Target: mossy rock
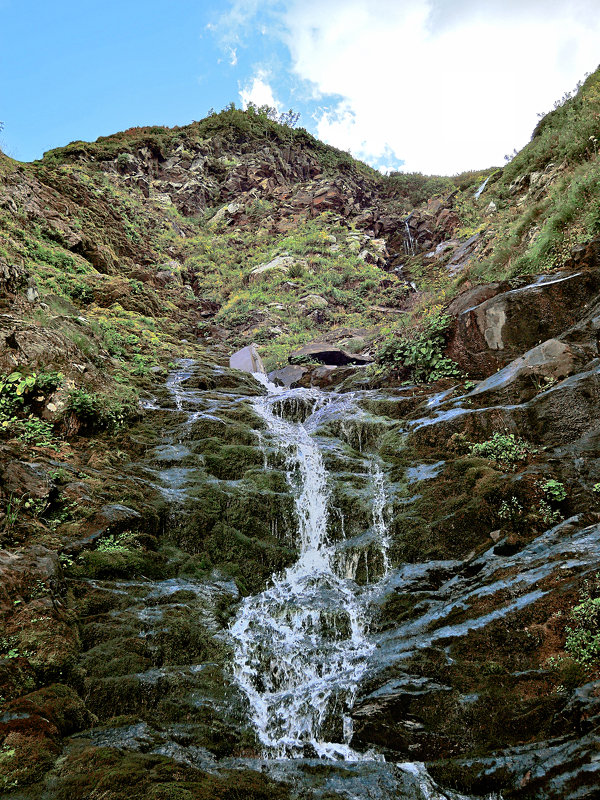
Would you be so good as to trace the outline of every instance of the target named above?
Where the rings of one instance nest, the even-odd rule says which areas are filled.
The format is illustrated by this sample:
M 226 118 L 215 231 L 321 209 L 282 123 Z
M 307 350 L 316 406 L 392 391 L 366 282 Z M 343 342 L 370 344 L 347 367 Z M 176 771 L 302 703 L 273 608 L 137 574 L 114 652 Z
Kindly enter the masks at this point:
M 200 418 L 192 422 L 190 426 L 187 441 L 195 452 L 201 452 L 208 450 L 215 449 L 217 441 L 220 448 L 227 443 L 238 445 L 257 446 L 257 438 L 253 427 L 222 417 L 219 421 Z M 206 440 L 214 440 L 211 447 Z
M 23 715 L 38 716 L 52 723 L 63 737 L 81 729 L 92 720 L 82 700 L 71 686 L 55 683 L 19 698 L 6 707 L 6 714 L 11 715 Z
M 474 549 L 493 544 L 488 534 L 499 524 L 498 511 L 501 500 L 511 488 L 507 476 L 492 468 L 486 459 L 466 457 L 447 462 L 443 470 L 435 479 L 417 481 L 409 487 L 415 492 L 415 500 L 408 505 L 400 503 L 393 509 L 391 526 L 392 555 L 395 560 L 422 561 L 433 559 L 463 558 Z
M 106 800 L 242 800 L 286 800 L 290 797 L 288 788 L 260 773 L 247 770 L 232 770 L 216 775 L 203 772 L 180 762 L 176 762 L 164 756 L 125 752 L 107 748 L 87 747 L 67 756 L 53 775 L 49 789 L 49 800 L 72 800 L 97 795 Z
M 169 538 L 179 549 L 201 559 L 194 564 L 188 561 L 185 567 L 179 566 L 188 574 L 197 574 L 217 567 L 234 577 L 243 592 L 260 591 L 273 573 L 287 567 L 294 559 L 297 553 L 293 547 L 293 533 L 295 529 L 293 499 L 291 493 L 267 490 L 264 484 L 275 483 L 278 488 L 289 488 L 280 473 L 269 479 L 269 474 L 253 466 L 243 481 L 206 483 L 198 487 L 194 499 L 189 502 L 186 514 L 169 530 Z M 253 479 L 259 476 L 256 484 Z
M 89 678 L 99 678 L 114 677 L 143 672 L 153 666 L 153 659 L 148 653 L 148 647 L 146 643 L 138 639 L 129 639 L 125 637 L 116 637 L 90 649 L 82 656 L 81 665 Z
M 80 557 L 81 563 L 76 566 L 73 571 L 77 575 L 85 575 L 92 578 L 101 579 L 130 578 L 141 575 L 151 578 L 162 578 L 167 577 L 170 571 L 164 556 L 156 552 L 119 547 L 112 550 L 100 551 L 102 550 L 86 551 Z
M 60 753 L 61 747 L 53 736 L 38 732 L 32 728 L 29 732 L 21 731 L 13 731 L 6 735 L 0 748 L 0 791 L 5 798 L 16 789 L 26 787 L 39 781 L 51 767 Z
M 257 447 L 238 445 L 223 445 L 217 452 L 204 454 L 204 464 L 209 473 L 222 480 L 236 480 L 242 478 L 247 470 L 262 464 L 264 460 L 263 455 Z
M 206 543 L 206 551 L 212 563 L 220 567 L 234 578 L 243 594 L 260 592 L 273 574 L 292 564 L 297 556 L 296 551 L 282 546 L 274 537 L 262 538 L 251 538 L 240 531 L 223 524 L 215 525 L 211 536 Z

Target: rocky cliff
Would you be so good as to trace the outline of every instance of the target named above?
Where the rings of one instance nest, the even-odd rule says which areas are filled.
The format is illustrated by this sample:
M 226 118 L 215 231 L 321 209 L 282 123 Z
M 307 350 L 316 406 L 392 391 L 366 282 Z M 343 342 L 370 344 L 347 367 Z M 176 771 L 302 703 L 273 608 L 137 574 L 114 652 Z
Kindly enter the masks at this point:
M 595 72 L 572 99 L 540 121 L 529 145 L 504 167 L 450 178 L 380 174 L 310 136 L 255 113 L 229 109 L 186 127 L 135 129 L 90 143 L 75 142 L 27 165 L 0 156 L 0 795 L 13 798 L 224 798 L 442 797 L 591 798 L 597 793 L 600 644 L 600 426 L 600 228 L 599 203 L 600 73 Z M 230 632 L 245 598 L 256 597 L 299 557 L 297 480 L 255 405 L 264 383 L 228 365 L 230 354 L 254 342 L 274 382 L 287 388 L 278 413 L 291 424 L 310 422 L 327 474 L 327 535 L 336 571 L 360 601 L 367 656 L 352 691 L 320 720 L 328 742 L 351 748 L 349 760 L 320 759 L 313 748 L 282 763 L 267 757 L 248 698 L 234 678 L 235 646 Z M 333 622 L 328 638 L 343 641 L 345 623 Z M 318 397 L 331 406 L 329 415 L 313 418 Z

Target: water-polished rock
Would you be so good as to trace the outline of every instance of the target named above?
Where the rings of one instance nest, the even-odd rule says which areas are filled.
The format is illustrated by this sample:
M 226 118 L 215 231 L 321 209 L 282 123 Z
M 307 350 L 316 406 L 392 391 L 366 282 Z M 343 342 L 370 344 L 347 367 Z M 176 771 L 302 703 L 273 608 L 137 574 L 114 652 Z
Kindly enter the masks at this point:
M 577 348 L 557 339 L 550 339 L 528 351 L 482 382 L 470 393 L 469 398 L 485 401 L 488 405 L 492 402 L 524 402 L 535 396 L 541 389 L 555 381 L 568 377 L 577 371 L 587 360 L 586 354 Z
M 269 380 L 276 385 L 280 385 L 289 388 L 296 388 L 299 384 L 299 382 L 307 371 L 307 368 L 299 365 L 293 365 L 291 364 L 283 368 L 273 371 L 268 374 Z
M 231 368 L 237 369 L 245 372 L 254 373 L 266 373 L 265 369 L 255 344 L 251 344 L 231 355 L 229 363 Z
M 535 276 L 530 283 L 515 287 L 514 283 L 496 284 L 471 290 L 456 298 L 448 308 L 448 313 L 456 317 L 456 325 L 449 343 L 448 355 L 473 377 L 486 377 L 540 342 L 559 335 L 569 328 L 581 314 L 581 309 L 593 301 L 600 288 L 600 280 L 597 270 Z

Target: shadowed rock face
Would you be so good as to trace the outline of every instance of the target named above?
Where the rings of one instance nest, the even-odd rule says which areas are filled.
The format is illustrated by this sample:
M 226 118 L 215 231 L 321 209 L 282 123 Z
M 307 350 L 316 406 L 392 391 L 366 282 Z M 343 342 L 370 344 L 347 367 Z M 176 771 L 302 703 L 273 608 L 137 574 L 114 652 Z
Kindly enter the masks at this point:
M 290 354 L 289 358 L 290 364 L 301 364 L 306 362 L 315 361 L 331 366 L 343 366 L 351 364 L 363 364 L 370 363 L 371 359 L 367 357 L 349 353 L 342 349 L 323 343 L 313 343 L 304 346 Z
M 597 271 L 538 276 L 533 283 L 509 289 L 497 284 L 487 287 L 478 287 L 460 296 L 449 305 L 448 312 L 456 316 L 456 326 L 448 347 L 448 354 L 474 377 L 485 377 L 540 342 L 565 332 L 580 318 L 582 310 L 597 303 L 599 287 Z

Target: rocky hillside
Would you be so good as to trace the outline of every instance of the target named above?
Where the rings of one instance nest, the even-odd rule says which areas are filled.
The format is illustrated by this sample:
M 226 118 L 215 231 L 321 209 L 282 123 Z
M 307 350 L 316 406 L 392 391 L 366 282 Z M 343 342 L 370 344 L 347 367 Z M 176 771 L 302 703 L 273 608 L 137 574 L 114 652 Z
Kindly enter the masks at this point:
M 183 128 L 136 128 L 92 143 L 74 142 L 29 165 L 0 156 L 0 796 L 20 799 L 223 798 L 446 797 L 593 798 L 600 780 L 597 757 L 600 692 L 600 359 L 600 77 L 597 70 L 574 96 L 540 121 L 529 144 L 504 167 L 450 177 L 378 173 L 300 130 L 278 124 L 261 112 L 229 109 Z M 266 390 L 253 376 L 228 366 L 231 354 L 254 343 L 274 383 L 329 392 L 333 415 L 315 425 L 331 487 L 328 529 L 340 573 L 367 598 L 362 606 L 373 654 L 344 712 L 353 752 L 376 754 L 387 761 L 326 761 L 310 750 L 285 765 L 264 758 L 246 697 L 233 679 L 231 628 L 243 598 L 256 595 L 298 557 L 293 488 L 254 403 Z M 314 412 L 291 393 L 280 413 L 300 423 Z M 330 714 L 328 740 L 340 743 L 346 734 Z M 385 558 L 374 539 L 385 529 Z

